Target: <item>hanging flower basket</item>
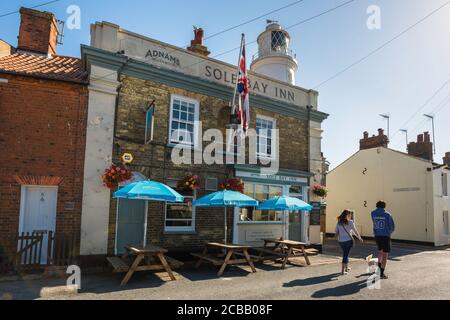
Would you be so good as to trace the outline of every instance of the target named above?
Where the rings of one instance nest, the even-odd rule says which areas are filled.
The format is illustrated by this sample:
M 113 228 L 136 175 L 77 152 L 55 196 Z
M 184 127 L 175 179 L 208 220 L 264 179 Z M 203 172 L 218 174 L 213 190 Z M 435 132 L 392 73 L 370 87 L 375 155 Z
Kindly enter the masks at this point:
M 244 191 L 244 182 L 240 179 L 233 178 L 228 180 L 227 181 L 220 184 L 219 187 L 220 190 L 228 190 L 235 191 L 243 193 Z
M 324 187 L 326 186 L 319 185 L 315 185 L 312 190 L 313 194 L 315 195 L 323 198 L 327 196 L 328 192 L 328 190 Z
M 120 183 L 131 179 L 132 175 L 132 172 L 127 168 L 126 164 L 122 163 L 117 165 L 113 163 L 107 170 L 106 168 L 104 175 L 102 175 L 102 179 L 103 183 L 107 188 L 111 189 L 115 187 Z
M 178 182 L 176 187 L 177 191 L 191 191 L 195 189 L 199 189 L 201 187 L 201 183 L 200 178 L 196 175 L 191 175 L 187 176 Z

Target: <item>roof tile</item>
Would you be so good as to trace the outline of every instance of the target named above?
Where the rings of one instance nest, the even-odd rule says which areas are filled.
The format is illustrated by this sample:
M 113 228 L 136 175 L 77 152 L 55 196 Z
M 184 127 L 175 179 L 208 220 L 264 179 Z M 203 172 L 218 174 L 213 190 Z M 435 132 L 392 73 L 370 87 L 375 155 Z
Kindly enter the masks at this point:
M 17 53 L 6 56 L 0 58 L 0 72 L 17 74 L 64 81 L 82 83 L 87 83 L 88 81 L 87 72 L 84 70 L 81 59 L 77 58 L 57 55 L 49 57 L 23 53 Z

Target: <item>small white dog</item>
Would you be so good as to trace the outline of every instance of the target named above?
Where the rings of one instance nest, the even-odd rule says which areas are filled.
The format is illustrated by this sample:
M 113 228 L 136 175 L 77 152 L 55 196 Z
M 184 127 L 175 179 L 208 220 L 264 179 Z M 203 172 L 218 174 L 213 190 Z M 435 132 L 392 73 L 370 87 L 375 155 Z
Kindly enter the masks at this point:
M 368 265 L 368 273 L 376 273 L 378 268 L 378 258 L 374 258 L 373 255 L 373 254 L 370 255 L 365 258 L 365 259 Z

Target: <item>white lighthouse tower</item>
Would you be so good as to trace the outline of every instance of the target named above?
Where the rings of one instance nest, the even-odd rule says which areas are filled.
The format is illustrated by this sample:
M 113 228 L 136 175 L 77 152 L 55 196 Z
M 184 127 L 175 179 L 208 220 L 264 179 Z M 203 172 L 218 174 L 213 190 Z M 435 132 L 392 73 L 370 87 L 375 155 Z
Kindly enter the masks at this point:
M 298 65 L 295 54 L 289 49 L 290 41 L 290 36 L 288 32 L 282 29 L 279 23 L 276 21 L 267 20 L 267 25 L 266 30 L 259 35 L 257 39 L 259 49 L 257 54 L 253 56 L 253 60 L 250 69 L 256 73 L 262 74 L 290 84 L 295 84 L 295 74 L 298 69 Z

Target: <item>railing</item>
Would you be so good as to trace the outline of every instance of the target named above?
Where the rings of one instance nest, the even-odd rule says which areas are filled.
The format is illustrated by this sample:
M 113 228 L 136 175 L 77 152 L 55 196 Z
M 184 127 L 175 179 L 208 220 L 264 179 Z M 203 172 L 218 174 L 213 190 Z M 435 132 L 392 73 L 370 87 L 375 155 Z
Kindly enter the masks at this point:
M 252 56 L 252 61 L 256 60 L 257 59 L 269 56 L 283 55 L 288 56 L 294 59 L 296 59 L 296 54 L 292 51 L 294 50 L 283 48 L 275 48 L 277 49 L 273 49 L 261 50 L 257 53 Z

